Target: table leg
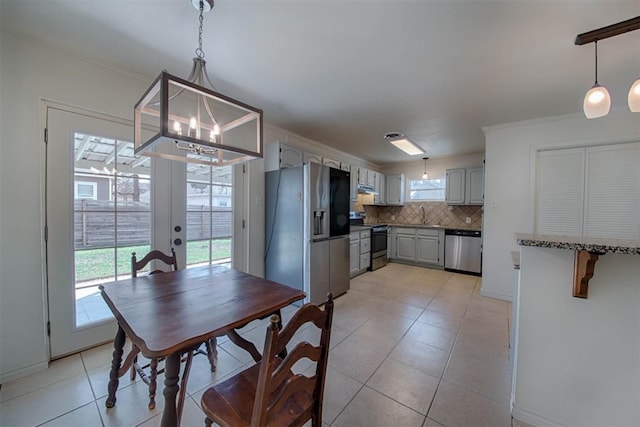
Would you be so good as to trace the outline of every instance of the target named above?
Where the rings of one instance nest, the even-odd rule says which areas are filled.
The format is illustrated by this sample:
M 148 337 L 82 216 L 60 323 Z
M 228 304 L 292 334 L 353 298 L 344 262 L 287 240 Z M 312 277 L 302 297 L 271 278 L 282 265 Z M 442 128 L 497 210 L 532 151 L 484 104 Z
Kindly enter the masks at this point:
M 179 379 L 180 363 L 181 356 L 180 351 L 172 354 L 165 359 L 165 377 L 163 394 L 165 402 L 161 422 L 161 427 L 177 427 L 178 423 L 177 413 L 176 398 L 179 388 L 178 383 Z
M 115 396 L 119 383 L 119 371 L 121 363 L 126 336 L 124 330 L 119 326 L 114 342 L 114 347 L 111 370 L 110 371 L 110 380 L 108 386 L 108 396 L 104 405 L 108 408 L 112 408 L 116 402 L 116 396 Z

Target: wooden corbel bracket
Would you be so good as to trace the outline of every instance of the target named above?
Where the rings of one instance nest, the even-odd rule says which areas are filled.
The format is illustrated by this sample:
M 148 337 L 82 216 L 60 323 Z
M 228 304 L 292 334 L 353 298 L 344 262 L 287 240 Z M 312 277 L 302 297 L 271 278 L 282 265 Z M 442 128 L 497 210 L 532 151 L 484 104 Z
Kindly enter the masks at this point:
M 599 256 L 603 253 L 591 252 L 584 250 L 575 250 L 574 273 L 573 296 L 580 298 L 588 298 L 588 284 L 594 273 L 595 264 Z

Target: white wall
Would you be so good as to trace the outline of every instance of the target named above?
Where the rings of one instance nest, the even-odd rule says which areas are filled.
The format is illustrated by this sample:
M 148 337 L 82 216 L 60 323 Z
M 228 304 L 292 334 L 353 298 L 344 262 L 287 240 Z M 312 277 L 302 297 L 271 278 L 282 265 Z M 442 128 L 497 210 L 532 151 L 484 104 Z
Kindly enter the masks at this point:
M 514 238 L 515 232 L 533 232 L 533 204 L 532 170 L 536 150 L 544 148 L 553 148 L 636 141 L 640 140 L 640 117 L 636 114 L 623 110 L 613 112 L 604 118 L 588 120 L 581 115 L 564 116 L 490 127 L 485 128 L 486 144 L 484 223 L 483 232 L 483 281 L 481 293 L 486 296 L 510 300 L 512 296 L 513 276 L 510 252 L 517 249 Z
M 42 130 L 43 126 L 39 110 L 42 97 L 123 117 L 132 117 L 132 107 L 149 82 L 84 61 L 57 50 L 2 32 L 1 41 L 1 53 L 2 73 L 0 77 L 2 109 L 0 143 L 2 153 L 0 168 L 0 184 L 2 199 L 0 222 L 0 239 L 3 248 L 0 260 L 0 382 L 46 366 L 47 350 L 45 337 L 43 247 L 43 174 L 44 158 Z
M 569 250 L 522 247 L 521 257 L 517 370 L 513 416 L 533 425 L 597 427 L 601 426 L 620 427 L 637 426 L 640 419 L 640 301 L 640 265 L 637 255 L 605 254 L 600 256 L 595 265 L 594 277 L 589 282 L 588 299 L 572 298 L 574 251 Z

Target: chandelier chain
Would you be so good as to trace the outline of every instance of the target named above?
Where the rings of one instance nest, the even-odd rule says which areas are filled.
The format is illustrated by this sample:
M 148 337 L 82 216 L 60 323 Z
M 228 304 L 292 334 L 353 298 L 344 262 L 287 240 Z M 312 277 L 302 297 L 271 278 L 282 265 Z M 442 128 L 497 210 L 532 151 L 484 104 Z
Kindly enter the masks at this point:
M 198 48 L 196 49 L 196 53 L 197 57 L 201 59 L 205 57 L 205 54 L 202 48 L 203 21 L 204 0 L 200 0 L 199 5 L 199 25 L 198 44 Z

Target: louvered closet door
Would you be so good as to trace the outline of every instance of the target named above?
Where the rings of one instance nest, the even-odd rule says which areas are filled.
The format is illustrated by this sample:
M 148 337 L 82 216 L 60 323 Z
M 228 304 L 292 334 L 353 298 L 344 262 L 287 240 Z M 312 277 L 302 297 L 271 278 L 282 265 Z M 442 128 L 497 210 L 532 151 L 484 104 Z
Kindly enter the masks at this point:
M 631 143 L 587 148 L 586 155 L 586 175 L 585 224 L 584 235 L 590 237 L 633 239 L 640 239 L 640 143 Z
M 536 206 L 535 231 L 540 234 L 568 236 L 581 236 L 583 225 L 584 177 L 584 170 L 585 148 L 580 148 L 570 149 L 539 151 L 537 158 L 536 183 Z

